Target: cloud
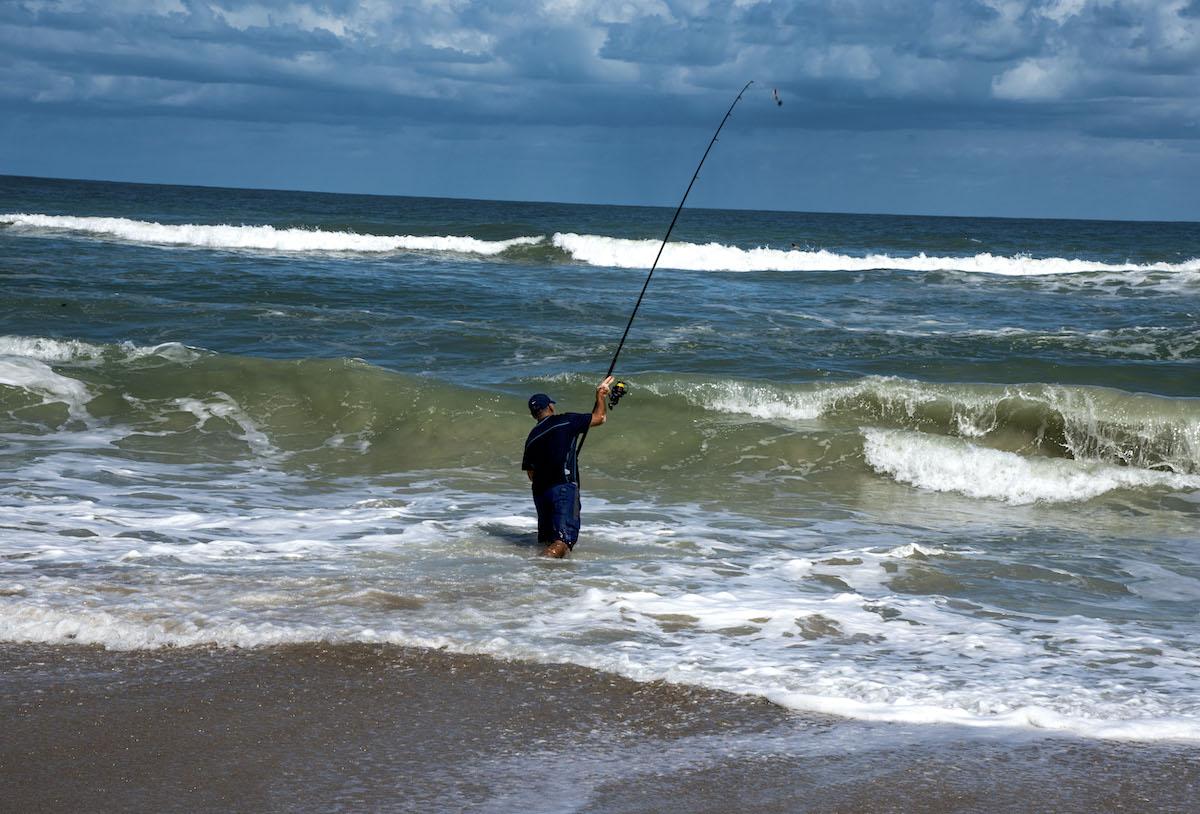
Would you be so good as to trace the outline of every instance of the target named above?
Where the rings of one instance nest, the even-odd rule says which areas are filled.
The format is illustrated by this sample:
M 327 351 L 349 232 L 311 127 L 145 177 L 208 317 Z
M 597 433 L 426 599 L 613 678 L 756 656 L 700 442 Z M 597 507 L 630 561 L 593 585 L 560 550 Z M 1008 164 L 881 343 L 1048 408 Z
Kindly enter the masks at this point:
M 676 66 L 680 67 L 713 66 L 725 64 L 735 55 L 732 31 L 718 19 L 702 18 L 684 23 L 672 22 L 657 16 L 635 20 L 608 25 L 604 43 L 599 52 L 601 58 L 637 64 Z
M 997 98 L 1013 100 L 1036 101 L 1061 99 L 1076 86 L 1080 66 L 1074 60 L 1061 58 L 1044 59 L 1026 59 L 998 76 L 992 81 L 992 92 Z
M 511 0 L 312 0 L 305 2 L 250 0 L 17 0 L 0 4 L 0 68 L 6 71 L 0 102 L 7 109 L 110 116 L 158 114 L 252 121 L 337 121 L 365 127 L 491 123 L 638 126 L 642 121 L 699 124 L 749 77 L 780 90 L 804 116 L 775 117 L 774 127 L 896 129 L 961 127 L 1065 129 L 1098 134 L 1124 132 L 1142 115 L 1142 129 L 1159 138 L 1198 138 L 1195 110 L 1200 103 L 1200 0 L 623 0 L 544 0 L 534 3 Z

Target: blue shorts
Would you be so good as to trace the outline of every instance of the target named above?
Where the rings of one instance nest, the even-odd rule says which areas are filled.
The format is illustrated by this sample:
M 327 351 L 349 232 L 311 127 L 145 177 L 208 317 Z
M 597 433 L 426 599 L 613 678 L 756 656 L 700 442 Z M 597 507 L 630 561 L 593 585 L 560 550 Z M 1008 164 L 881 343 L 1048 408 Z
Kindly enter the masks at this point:
M 548 544 L 560 539 L 572 549 L 577 541 L 580 528 L 580 497 L 578 485 L 572 483 L 565 483 L 550 487 L 539 495 L 533 496 L 538 516 L 538 539 L 540 543 Z

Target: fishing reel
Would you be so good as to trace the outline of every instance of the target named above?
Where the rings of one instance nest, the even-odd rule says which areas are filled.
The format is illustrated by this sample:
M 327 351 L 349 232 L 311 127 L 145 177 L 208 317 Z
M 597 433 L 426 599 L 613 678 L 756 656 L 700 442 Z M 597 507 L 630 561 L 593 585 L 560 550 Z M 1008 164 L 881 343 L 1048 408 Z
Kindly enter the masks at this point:
M 608 408 L 612 409 L 616 407 L 620 399 L 628 392 L 628 388 L 625 382 L 621 381 L 616 381 L 610 387 L 608 395 Z

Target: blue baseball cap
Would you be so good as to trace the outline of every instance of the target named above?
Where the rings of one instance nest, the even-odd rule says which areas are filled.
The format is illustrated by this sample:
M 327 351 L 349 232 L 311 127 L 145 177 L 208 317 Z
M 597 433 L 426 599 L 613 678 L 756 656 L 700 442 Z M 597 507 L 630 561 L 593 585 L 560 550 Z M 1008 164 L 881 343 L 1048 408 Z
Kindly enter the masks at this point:
M 543 393 L 539 393 L 529 397 L 528 404 L 531 414 L 535 415 L 543 410 L 550 405 L 556 403 L 550 396 Z

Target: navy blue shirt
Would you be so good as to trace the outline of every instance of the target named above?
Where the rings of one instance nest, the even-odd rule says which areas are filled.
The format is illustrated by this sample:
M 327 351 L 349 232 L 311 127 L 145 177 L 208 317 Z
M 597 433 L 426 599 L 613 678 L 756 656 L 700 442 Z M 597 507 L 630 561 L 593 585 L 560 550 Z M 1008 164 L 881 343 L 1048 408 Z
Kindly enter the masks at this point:
M 592 415 L 582 413 L 564 413 L 549 416 L 536 424 L 527 437 L 521 468 L 525 470 L 533 470 L 532 490 L 535 495 L 540 494 L 550 487 L 566 482 L 579 483 L 576 461 L 576 437 L 590 426 Z

